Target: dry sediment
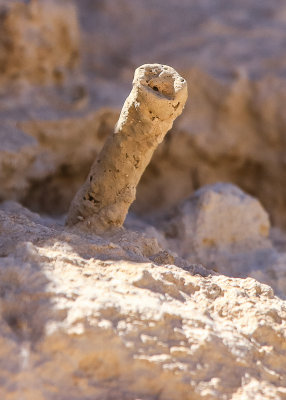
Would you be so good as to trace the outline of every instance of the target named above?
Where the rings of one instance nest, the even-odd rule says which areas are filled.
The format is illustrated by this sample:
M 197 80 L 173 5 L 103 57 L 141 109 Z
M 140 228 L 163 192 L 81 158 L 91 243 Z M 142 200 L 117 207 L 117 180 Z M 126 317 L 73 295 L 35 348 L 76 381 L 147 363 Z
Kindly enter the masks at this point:
M 34 84 L 55 83 L 62 83 L 68 71 L 72 70 L 78 65 L 80 41 L 79 36 L 79 27 L 75 7 L 71 4 L 61 4 L 52 0 L 47 2 L 41 1 L 31 1 L 27 2 L 19 1 L 10 1 L 3 4 L 0 1 L 0 74 L 1 90 L 4 82 L 9 83 L 13 86 L 17 80 L 24 79 Z
M 0 335 L 0 399 L 81 399 L 129 400 L 133 399 L 190 400 L 229 400 L 286 399 L 286 367 L 286 302 L 273 295 L 273 289 L 251 278 L 239 279 L 211 273 L 192 265 L 184 269 L 174 265 L 150 262 L 158 250 L 154 241 L 129 233 L 129 237 L 122 235 L 105 238 L 80 231 L 71 232 L 55 221 L 47 220 L 14 203 L 7 203 L 0 206 L 0 255 Z
M 138 68 L 135 72 L 132 91 L 126 100 L 123 107 L 113 135 L 109 136 L 99 156 L 93 165 L 86 181 L 73 200 L 68 214 L 67 225 L 81 224 L 89 227 L 97 232 L 122 226 L 130 206 L 135 199 L 137 185 L 156 148 L 171 127 L 176 117 L 182 113 L 187 97 L 187 82 L 172 67 L 157 64 L 147 64 Z

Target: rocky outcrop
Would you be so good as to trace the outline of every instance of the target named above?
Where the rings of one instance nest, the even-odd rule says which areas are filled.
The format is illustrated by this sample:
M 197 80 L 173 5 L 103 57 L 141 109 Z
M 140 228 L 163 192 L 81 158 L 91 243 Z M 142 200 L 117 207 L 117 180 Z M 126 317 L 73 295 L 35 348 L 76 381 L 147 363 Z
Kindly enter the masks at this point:
M 243 76 L 228 84 L 219 82 L 201 72 L 193 71 L 186 75 L 192 95 L 192 100 L 187 103 L 184 113 L 178 121 L 164 143 L 155 155 L 152 164 L 146 172 L 138 189 L 138 200 L 136 212 L 154 212 L 154 207 L 158 210 L 174 205 L 189 195 L 195 190 L 204 185 L 219 182 L 232 182 L 259 199 L 270 215 L 272 223 L 281 227 L 285 226 L 285 204 L 286 195 L 284 190 L 285 150 L 285 115 L 279 105 L 285 102 L 285 85 L 276 78 L 253 82 Z M 170 194 L 170 187 L 174 188 Z
M 177 209 L 179 211 L 173 211 L 174 215 L 172 220 L 166 218 L 166 236 L 170 237 L 178 235 L 178 242 L 180 246 L 180 251 L 185 256 L 203 248 L 208 249 L 216 248 L 221 249 L 229 248 L 235 250 L 259 248 L 266 247 L 270 228 L 269 217 L 261 205 L 258 200 L 248 195 L 234 185 L 221 183 L 211 185 L 207 185 L 197 191 L 188 199 L 183 202 Z
M 0 146 L 0 178 L 1 182 L 0 193 L 1 200 L 13 199 L 21 201 L 33 209 L 55 214 L 66 212 L 73 195 L 88 173 L 91 164 L 116 121 L 117 115 L 108 110 L 102 110 L 98 112 L 93 112 L 83 117 L 71 117 L 55 120 L 36 119 L 20 122 L 16 128 L 13 120 L 2 121 L 0 133 L 1 137 Z
M 6 80 L 10 84 L 15 84 L 15 80 L 24 79 L 37 84 L 50 83 L 48 82 L 62 83 L 67 72 L 75 68 L 79 60 L 79 29 L 75 8 L 70 4 L 61 5 L 54 1 L 34 1 L 24 2 L 18 1 L 0 2 L 0 3 L 0 80 L 2 85 Z
M 219 183 L 212 185 L 207 185 L 197 191 L 189 198 L 153 222 L 164 235 L 164 240 L 159 239 L 160 243 L 176 252 L 182 257 L 192 263 L 201 263 L 210 269 L 225 275 L 235 277 L 247 277 L 251 276 L 262 282 L 269 284 L 274 289 L 276 293 L 285 298 L 286 294 L 286 258 L 285 247 L 281 248 L 275 244 L 280 240 L 283 244 L 283 235 L 277 233 L 277 239 L 272 240 L 268 215 L 261 205 L 258 200 L 248 195 L 232 184 Z
M 231 278 L 206 272 L 202 267 L 187 265 L 184 270 L 175 265 L 153 264 L 149 259 L 160 250 L 156 241 L 130 231 L 123 232 L 117 236 L 101 238 L 95 235 L 65 229 L 59 221 L 43 218 L 14 203 L 5 203 L 0 209 L 1 237 L 1 275 L 0 292 L 1 314 L 0 318 L 2 363 L 0 393 L 2 398 L 44 398 L 48 400 L 57 397 L 105 399 L 193 399 L 234 399 L 285 398 L 286 348 L 285 350 L 286 302 L 274 296 L 271 288 L 251 278 L 245 279 Z

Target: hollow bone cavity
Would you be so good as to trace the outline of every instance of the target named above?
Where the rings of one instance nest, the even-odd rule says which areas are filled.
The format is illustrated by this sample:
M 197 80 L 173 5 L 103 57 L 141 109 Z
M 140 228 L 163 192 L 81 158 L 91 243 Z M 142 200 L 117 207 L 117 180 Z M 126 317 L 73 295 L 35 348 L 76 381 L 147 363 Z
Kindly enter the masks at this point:
M 113 134 L 109 136 L 97 159 L 93 165 L 86 181 L 76 195 L 71 204 L 67 219 L 67 225 L 79 224 L 90 228 L 96 232 L 103 232 L 109 229 L 122 226 L 130 206 L 135 199 L 137 185 L 155 150 L 173 124 L 174 120 L 181 114 L 187 98 L 187 83 L 172 67 L 157 64 L 147 64 L 136 69 L 133 82 L 133 87 L 124 104 Z

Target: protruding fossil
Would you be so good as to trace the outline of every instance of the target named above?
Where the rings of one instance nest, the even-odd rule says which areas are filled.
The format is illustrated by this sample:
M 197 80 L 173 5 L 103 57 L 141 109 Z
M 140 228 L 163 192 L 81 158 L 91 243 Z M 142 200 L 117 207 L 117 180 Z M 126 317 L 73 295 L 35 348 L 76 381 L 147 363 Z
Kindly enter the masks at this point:
M 100 233 L 109 229 L 122 226 L 130 206 L 135 198 L 137 185 L 156 148 L 171 127 L 176 117 L 181 114 L 187 98 L 187 83 L 173 68 L 159 64 L 147 64 L 136 69 L 134 77 L 132 90 L 124 104 L 113 134 L 109 136 L 103 148 L 94 164 L 85 183 L 80 189 L 73 200 L 67 218 L 67 225 L 81 224 L 89 227 L 96 232 Z

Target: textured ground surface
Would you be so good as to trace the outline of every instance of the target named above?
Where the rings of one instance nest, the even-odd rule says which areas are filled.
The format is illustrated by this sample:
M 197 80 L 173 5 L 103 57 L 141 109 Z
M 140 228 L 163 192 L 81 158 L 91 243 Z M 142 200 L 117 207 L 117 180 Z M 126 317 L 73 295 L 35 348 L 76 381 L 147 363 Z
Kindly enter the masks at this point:
M 184 269 L 174 265 L 150 262 L 160 250 L 156 240 L 144 238 L 138 233 L 127 232 L 105 239 L 72 231 L 64 231 L 62 225 L 51 220 L 45 220 L 14 203 L 6 203 L 0 212 L 1 234 L 1 281 L 0 285 L 1 321 L 1 398 L 10 399 L 163 399 L 260 399 L 286 399 L 285 371 L 286 367 L 286 302 L 274 296 L 272 288 L 251 278 L 242 279 L 210 274 L 203 267 L 186 264 Z

